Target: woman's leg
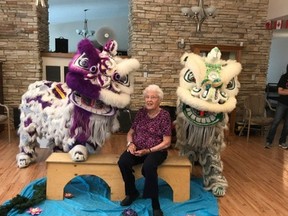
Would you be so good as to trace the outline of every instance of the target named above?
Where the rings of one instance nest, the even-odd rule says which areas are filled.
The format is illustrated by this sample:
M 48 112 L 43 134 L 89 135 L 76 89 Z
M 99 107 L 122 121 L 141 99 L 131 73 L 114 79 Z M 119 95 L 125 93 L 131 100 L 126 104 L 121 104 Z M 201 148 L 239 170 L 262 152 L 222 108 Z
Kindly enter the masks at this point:
M 149 154 L 144 161 L 142 168 L 142 173 L 145 178 L 144 189 L 143 194 L 143 198 L 151 198 L 152 200 L 152 205 L 153 209 L 160 209 L 160 207 L 158 195 L 159 190 L 158 187 L 158 178 L 157 169 L 160 164 L 162 164 L 167 157 L 167 151 L 160 151 L 158 152 L 154 152 Z
M 118 165 L 120 169 L 125 186 L 125 195 L 134 196 L 132 195 L 139 194 L 136 188 L 135 183 L 135 178 L 133 172 L 133 166 L 142 162 L 144 160 L 140 157 L 138 157 L 131 154 L 130 152 L 124 151 L 120 157 L 118 161 Z

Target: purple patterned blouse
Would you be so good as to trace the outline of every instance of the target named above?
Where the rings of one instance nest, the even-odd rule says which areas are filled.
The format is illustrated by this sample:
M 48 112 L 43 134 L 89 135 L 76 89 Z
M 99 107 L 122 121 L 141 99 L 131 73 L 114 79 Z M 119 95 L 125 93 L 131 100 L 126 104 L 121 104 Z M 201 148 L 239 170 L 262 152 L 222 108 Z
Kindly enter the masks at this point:
M 137 113 L 134 121 L 131 128 L 134 130 L 133 137 L 133 143 L 137 146 L 137 150 L 142 149 L 146 149 L 151 148 L 159 144 L 163 141 L 163 136 L 171 136 L 171 120 L 169 112 L 163 109 L 161 109 L 161 110 L 157 116 L 153 118 L 149 118 L 146 108 L 142 107 Z

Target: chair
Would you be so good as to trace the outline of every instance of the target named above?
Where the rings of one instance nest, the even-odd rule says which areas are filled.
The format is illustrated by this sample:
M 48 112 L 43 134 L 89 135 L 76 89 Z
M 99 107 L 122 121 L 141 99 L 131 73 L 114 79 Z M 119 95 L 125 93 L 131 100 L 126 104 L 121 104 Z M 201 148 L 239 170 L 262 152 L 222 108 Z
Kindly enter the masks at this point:
M 270 107 L 268 108 L 271 108 L 275 110 L 277 105 L 279 96 L 278 91 L 278 84 L 276 83 L 268 83 L 266 86 L 265 93 L 266 91 L 266 98 L 269 103 Z
M 4 108 L 4 112 L 1 112 L 0 113 L 0 124 L 2 124 L 7 125 L 8 135 L 8 140 L 10 144 L 11 139 L 10 126 L 10 117 L 9 110 L 8 106 L 5 105 L 0 103 L 0 111 L 2 111 Z
M 125 108 L 123 109 L 119 109 L 119 116 L 117 117 L 120 125 L 119 131 L 117 132 L 122 133 L 127 133 L 131 127 L 132 125 L 132 120 L 133 122 L 132 118 L 131 111 L 129 108 Z
M 247 126 L 247 141 L 249 140 L 250 130 L 253 129 L 260 129 L 262 135 L 263 135 L 268 126 L 272 123 L 273 119 L 272 117 L 267 117 L 266 112 L 267 103 L 268 103 L 268 107 L 271 107 L 269 103 L 266 98 L 266 94 L 252 94 L 250 95 L 244 99 L 244 106 L 243 125 L 240 131 L 239 136 L 241 136 L 243 132 L 243 131 Z

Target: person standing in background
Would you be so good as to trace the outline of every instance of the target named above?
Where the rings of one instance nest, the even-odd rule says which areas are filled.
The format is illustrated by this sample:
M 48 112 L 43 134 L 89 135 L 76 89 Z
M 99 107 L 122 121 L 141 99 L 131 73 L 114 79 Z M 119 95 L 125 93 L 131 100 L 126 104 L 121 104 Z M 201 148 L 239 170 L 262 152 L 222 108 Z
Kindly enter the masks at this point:
M 288 147 L 288 143 L 287 145 L 286 140 L 288 133 L 288 65 L 287 63 L 286 69 L 286 73 L 282 75 L 278 83 L 278 92 L 279 96 L 275 114 L 273 121 L 267 136 L 266 139 L 266 143 L 265 148 L 270 148 L 272 145 L 277 129 L 278 126 L 283 119 L 285 121 L 284 122 L 282 130 L 279 141 L 279 146 L 283 148 L 283 149 L 287 149 Z

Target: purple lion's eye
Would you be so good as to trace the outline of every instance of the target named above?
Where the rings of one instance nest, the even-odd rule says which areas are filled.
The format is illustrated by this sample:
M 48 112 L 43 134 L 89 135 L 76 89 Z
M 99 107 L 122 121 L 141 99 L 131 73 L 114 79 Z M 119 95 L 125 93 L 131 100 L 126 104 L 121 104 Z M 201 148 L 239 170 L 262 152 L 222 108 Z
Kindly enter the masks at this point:
M 113 78 L 115 81 L 119 81 L 121 79 L 121 75 L 120 77 L 119 73 L 115 73 L 113 76 Z
M 113 80 L 119 83 L 124 86 L 130 86 L 130 83 L 128 75 L 125 75 L 121 77 L 119 73 L 115 73 L 113 76 Z
M 90 67 L 90 71 L 89 69 L 90 73 L 95 74 L 97 73 L 97 67 L 95 66 Z
M 88 59 L 86 58 L 80 58 L 78 62 L 80 64 L 78 65 L 84 68 L 88 68 L 89 63 L 88 65 Z

